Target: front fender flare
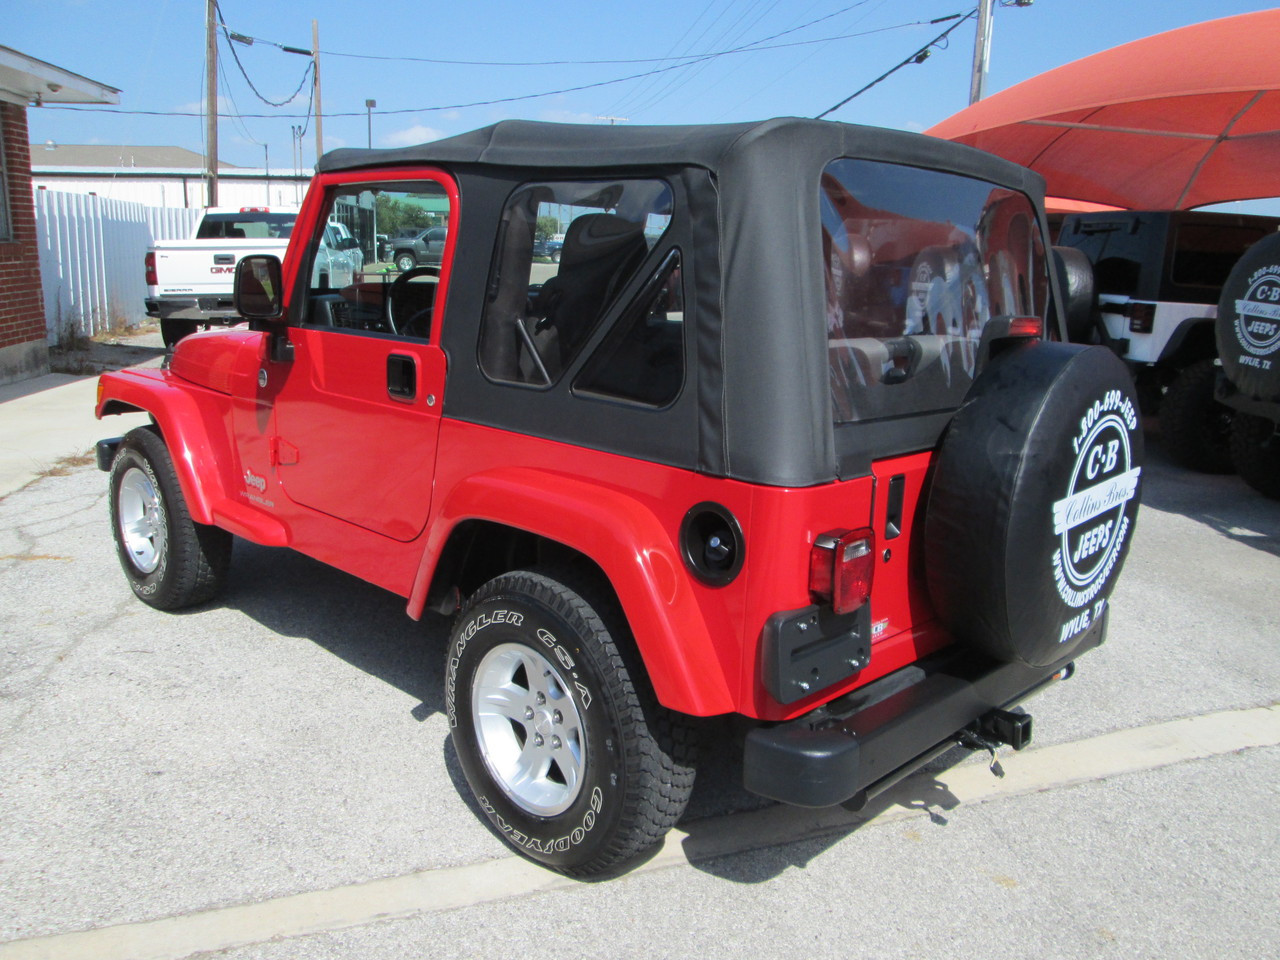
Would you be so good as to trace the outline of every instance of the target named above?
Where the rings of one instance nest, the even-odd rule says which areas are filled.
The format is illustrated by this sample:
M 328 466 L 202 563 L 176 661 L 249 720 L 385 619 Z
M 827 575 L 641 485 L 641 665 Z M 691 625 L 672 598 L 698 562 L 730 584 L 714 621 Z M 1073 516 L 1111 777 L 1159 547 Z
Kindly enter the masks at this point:
M 673 532 L 667 531 L 650 509 L 630 495 L 549 471 L 514 466 L 472 476 L 449 491 L 434 517 L 409 601 L 409 614 L 416 618 L 421 615 L 436 566 L 453 530 L 465 520 L 483 520 L 528 532 L 569 547 L 590 558 L 604 571 L 619 599 L 658 699 L 667 707 L 694 715 L 709 716 L 733 710 L 732 694 L 693 588 L 683 572 Z
M 191 392 L 193 387 L 175 385 L 163 371 L 146 368 L 108 372 L 100 376 L 95 414 L 99 419 L 120 411 L 121 405 L 149 414 L 158 427 L 169 450 L 188 509 L 195 523 L 214 524 L 213 505 L 226 499 L 222 466 L 234 462 L 231 451 L 217 449 L 205 422 L 205 413 Z

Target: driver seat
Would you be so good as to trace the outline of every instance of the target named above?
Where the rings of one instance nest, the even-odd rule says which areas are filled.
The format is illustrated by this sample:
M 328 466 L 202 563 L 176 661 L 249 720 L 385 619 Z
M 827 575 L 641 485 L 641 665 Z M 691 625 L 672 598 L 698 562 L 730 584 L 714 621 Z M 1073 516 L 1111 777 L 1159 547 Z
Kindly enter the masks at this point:
M 537 327 L 540 331 L 552 327 L 557 332 L 561 367 L 571 361 L 584 340 L 588 337 L 607 308 L 647 255 L 648 245 L 643 234 L 643 225 L 614 214 L 600 213 L 579 216 L 571 222 L 565 236 L 558 273 L 544 284 L 538 296 L 537 312 L 542 318 Z

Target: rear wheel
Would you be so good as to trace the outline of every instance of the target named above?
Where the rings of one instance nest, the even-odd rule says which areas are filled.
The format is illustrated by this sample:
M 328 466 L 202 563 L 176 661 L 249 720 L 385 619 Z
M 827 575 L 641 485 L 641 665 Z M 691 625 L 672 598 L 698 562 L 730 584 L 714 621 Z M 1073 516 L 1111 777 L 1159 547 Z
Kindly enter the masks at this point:
M 476 592 L 455 622 L 446 663 L 446 706 L 454 744 L 467 781 L 495 830 L 520 854 L 575 877 L 597 874 L 630 860 L 658 842 L 682 814 L 692 788 L 694 750 L 687 726 L 657 704 L 628 648 L 625 623 L 615 606 L 569 576 L 520 571 L 497 577 Z
M 1205 358 L 1189 365 L 1178 372 L 1165 391 L 1160 407 L 1160 431 L 1166 450 L 1174 461 L 1187 468 L 1201 472 L 1215 474 L 1232 472 L 1230 437 L 1233 411 L 1214 398 L 1217 366 L 1212 358 Z
M 232 543 L 230 534 L 218 528 L 196 523 L 191 519 L 166 444 L 151 427 L 132 430 L 121 443 L 112 465 L 110 484 L 110 508 L 112 527 L 121 565 L 133 591 L 142 601 L 160 609 L 173 610 L 206 602 L 218 594 L 224 586 L 229 566 Z
M 1277 425 L 1267 418 L 1237 412 L 1233 426 L 1231 437 L 1231 453 L 1233 462 L 1241 478 L 1258 492 L 1272 499 L 1280 499 L 1280 436 L 1277 432 Z

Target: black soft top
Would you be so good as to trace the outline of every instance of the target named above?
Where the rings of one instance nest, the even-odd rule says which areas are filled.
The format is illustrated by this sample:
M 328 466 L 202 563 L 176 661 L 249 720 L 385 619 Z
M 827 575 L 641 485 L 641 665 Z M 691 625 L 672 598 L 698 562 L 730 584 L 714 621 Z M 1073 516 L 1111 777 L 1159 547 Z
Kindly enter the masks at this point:
M 943 141 L 901 131 L 792 117 L 734 124 L 635 126 L 564 124 L 511 119 L 445 139 L 397 149 L 339 149 L 324 154 L 317 165 L 320 172 L 382 166 L 459 163 L 531 168 L 608 169 L 662 166 L 695 166 L 717 173 L 744 161 L 768 164 L 779 151 L 794 157 L 797 152 L 821 154 L 824 163 L 834 156 L 862 156 L 950 169 L 999 182 L 1024 181 L 1027 170 L 985 153 Z M 968 155 L 970 170 L 956 168 L 956 158 Z
M 1044 184 L 1038 175 L 992 155 L 951 142 L 907 132 L 800 118 L 782 118 L 742 124 L 669 126 L 576 125 L 510 120 L 439 141 L 395 149 L 343 149 L 324 154 L 317 167 L 322 172 L 437 165 L 454 173 L 465 197 L 448 310 L 479 318 L 502 203 L 518 183 L 540 179 L 659 175 L 681 184 L 690 232 L 680 241 L 693 276 L 696 330 L 689 361 L 697 365 L 678 404 L 661 414 L 634 414 L 635 425 L 617 426 L 630 413 L 613 411 L 609 422 L 587 423 L 588 405 L 573 405 L 566 384 L 547 395 L 563 409 L 541 411 L 538 403 L 511 404 L 506 388 L 491 387 L 472 364 L 452 364 L 445 409 L 462 418 L 538 432 L 556 432 L 558 438 L 753 482 L 801 487 L 867 471 L 871 457 L 922 449 L 935 442 L 939 424 L 914 432 L 895 425 L 890 438 L 859 429 L 857 442 L 837 445 L 831 422 L 819 197 L 821 173 L 830 161 L 850 157 L 956 173 L 1024 193 L 1042 208 Z M 458 358 L 475 351 L 474 327 L 446 323 L 444 347 Z

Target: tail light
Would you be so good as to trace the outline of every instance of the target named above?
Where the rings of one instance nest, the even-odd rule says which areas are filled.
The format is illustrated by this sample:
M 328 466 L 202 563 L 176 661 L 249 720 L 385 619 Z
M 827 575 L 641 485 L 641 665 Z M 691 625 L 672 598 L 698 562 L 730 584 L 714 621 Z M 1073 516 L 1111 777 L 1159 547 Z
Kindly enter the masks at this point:
M 156 266 L 156 257 L 154 252 L 148 252 L 145 256 L 145 283 L 149 286 L 154 286 L 158 285 Z
M 1043 323 L 1039 317 L 1027 316 L 1017 316 L 1010 320 L 1008 336 L 1012 337 L 1027 338 L 1040 338 L 1043 334 Z
M 837 614 L 851 613 L 859 608 L 869 599 L 873 580 L 875 542 L 873 530 L 864 529 L 848 532 L 832 531 L 816 538 L 810 554 L 809 589 L 816 602 L 831 602 Z
M 1128 304 L 1127 314 L 1129 319 L 1129 330 L 1134 333 L 1151 333 L 1153 329 L 1155 304 L 1151 303 L 1135 303 Z

